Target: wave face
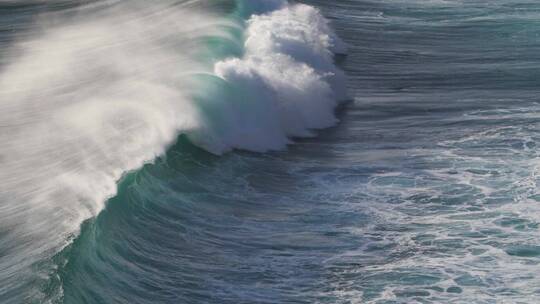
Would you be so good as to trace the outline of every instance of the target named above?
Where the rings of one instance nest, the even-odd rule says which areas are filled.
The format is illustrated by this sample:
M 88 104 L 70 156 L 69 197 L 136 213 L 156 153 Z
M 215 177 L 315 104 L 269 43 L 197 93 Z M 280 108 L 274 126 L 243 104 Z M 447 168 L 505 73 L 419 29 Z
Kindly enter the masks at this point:
M 284 1 L 202 1 L 165 1 L 158 4 L 145 1 L 101 1 L 80 3 L 63 1 L 0 2 L 0 12 L 14 19 L 9 21 L 19 27 L 15 34 L 4 34 L 7 47 L 3 47 L 0 75 L 0 141 L 3 146 L 1 151 L 0 192 L 0 298 L 3 303 L 24 302 L 63 301 L 64 297 L 61 269 L 67 261 L 59 262 L 53 257 L 61 252 L 68 252 L 84 221 L 96 217 L 105 206 L 105 201 L 117 193 L 117 182 L 123 175 L 164 154 L 181 134 L 198 146 L 214 154 L 220 154 L 235 149 L 264 151 L 284 149 L 293 137 L 313 136 L 313 130 L 333 126 L 337 121 L 333 112 L 339 100 L 346 99 L 343 73 L 334 66 L 333 52 L 343 52 L 343 46 L 318 11 L 307 5 L 290 5 Z

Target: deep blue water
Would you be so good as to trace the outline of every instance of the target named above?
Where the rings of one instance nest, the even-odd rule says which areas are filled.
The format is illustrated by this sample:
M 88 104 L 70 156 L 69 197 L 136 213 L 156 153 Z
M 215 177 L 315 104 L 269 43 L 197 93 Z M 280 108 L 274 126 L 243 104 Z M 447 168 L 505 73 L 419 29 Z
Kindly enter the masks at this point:
M 81 230 L 65 233 L 66 242 L 53 248 L 31 245 L 38 234 L 13 232 L 21 225 L 39 223 L 40 229 L 48 229 L 44 222 L 66 214 L 37 207 L 31 211 L 43 215 L 38 220 L 6 202 L 27 199 L 22 193 L 5 190 L 0 199 L 0 218 L 15 217 L 0 227 L 0 284 L 0 303 L 369 303 L 535 303 L 540 301 L 540 195 L 538 188 L 540 158 L 537 147 L 540 137 L 539 94 L 540 46 L 540 4 L 529 0 L 460 1 L 456 0 L 373 1 L 361 0 L 323 1 L 299 1 L 318 8 L 347 46 L 347 56 L 337 56 L 337 65 L 346 73 L 349 101 L 337 108 L 338 125 L 317 131 L 315 137 L 297 138 L 284 150 L 260 152 L 237 149 L 216 156 L 187 133 L 149 162 L 122 175 L 115 195 L 106 201 L 104 208 L 94 212 L 89 202 L 72 206 L 90 210 L 81 225 L 78 216 L 68 216 Z M 61 11 L 60 18 L 70 18 L 71 10 L 63 4 L 22 6 L 0 2 L 0 54 L 8 54 L 15 41 L 38 35 L 29 24 L 39 11 Z M 196 8 L 239 19 L 233 2 L 219 1 Z M 215 50 L 222 42 L 210 40 L 211 56 L 243 55 L 231 45 Z M 46 178 L 48 166 L 37 163 L 36 178 Z M 2 176 L 5 189 L 19 185 L 16 180 Z M 16 55 L 4 55 L 0 63 L 7 67 Z M 30 266 L 15 266 L 20 260 L 31 260 Z M 48 95 L 39 90 L 32 98 Z

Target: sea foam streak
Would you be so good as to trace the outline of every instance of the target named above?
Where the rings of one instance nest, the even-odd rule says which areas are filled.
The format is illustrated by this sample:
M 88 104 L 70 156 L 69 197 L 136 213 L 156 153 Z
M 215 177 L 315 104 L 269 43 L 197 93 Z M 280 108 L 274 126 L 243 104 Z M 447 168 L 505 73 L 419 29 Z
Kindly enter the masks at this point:
M 49 258 L 69 242 L 83 221 L 98 214 L 107 198 L 115 194 L 116 183 L 123 173 L 137 168 L 159 155 L 181 134 L 186 134 L 193 142 L 214 153 L 218 154 L 237 148 L 261 151 L 284 148 L 291 136 L 312 136 L 311 130 L 330 126 L 336 122 L 333 112 L 338 100 L 345 98 L 343 75 L 334 65 L 332 52 L 342 52 L 342 46 L 318 11 L 311 7 L 272 0 L 238 2 L 247 17 L 244 52 L 241 58 L 229 58 L 216 62 L 211 47 L 206 42 L 209 36 L 231 46 L 240 43 L 231 32 L 244 25 L 242 21 L 202 13 L 190 0 L 186 5 L 172 6 L 135 2 L 101 8 L 83 8 L 71 18 L 61 16 L 45 17 L 46 29 L 35 38 L 20 42 L 13 49 L 10 64 L 2 69 L 0 76 L 0 140 L 2 144 L 0 180 L 0 247 L 3 251 L 0 267 L 0 295 L 16 300 L 41 298 L 39 288 L 31 288 L 40 277 L 46 279 L 52 270 L 35 264 Z

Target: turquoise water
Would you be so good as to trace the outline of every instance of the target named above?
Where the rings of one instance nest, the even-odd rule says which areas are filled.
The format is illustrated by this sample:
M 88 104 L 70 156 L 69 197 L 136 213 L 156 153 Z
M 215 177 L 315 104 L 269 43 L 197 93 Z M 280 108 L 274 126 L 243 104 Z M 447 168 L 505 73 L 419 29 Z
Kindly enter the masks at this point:
M 540 254 L 538 172 L 538 132 L 539 4 L 532 1 L 313 1 L 300 1 L 317 9 L 329 20 L 337 38 L 313 9 L 272 1 L 232 2 L 179 1 L 170 6 L 112 3 L 83 7 L 89 21 L 79 22 L 78 4 L 66 2 L 22 6 L 0 3 L 0 25 L 2 35 L 0 93 L 3 133 L 0 138 L 5 145 L 0 161 L 5 162 L 0 197 L 0 302 L 15 303 L 537 303 L 540 299 Z M 33 22 L 53 32 L 35 32 L 31 16 L 55 16 Z M 111 22 L 120 29 L 110 33 L 99 26 Z M 26 133 L 25 125 L 41 127 Z M 12 50 L 18 44 L 24 55 Z M 52 102 L 33 103 L 45 97 Z M 33 83 L 39 79 L 47 88 Z

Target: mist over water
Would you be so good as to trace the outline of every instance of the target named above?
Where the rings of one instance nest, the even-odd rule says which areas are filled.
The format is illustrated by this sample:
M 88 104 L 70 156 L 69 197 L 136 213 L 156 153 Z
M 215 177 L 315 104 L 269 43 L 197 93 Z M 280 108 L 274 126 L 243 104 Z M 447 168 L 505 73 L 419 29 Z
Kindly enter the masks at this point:
M 539 299 L 538 162 L 538 14 L 540 6 L 532 1 L 376 1 L 362 0 L 285 2 L 281 0 L 91 1 L 0 1 L 0 271 L 0 303 L 536 303 Z

